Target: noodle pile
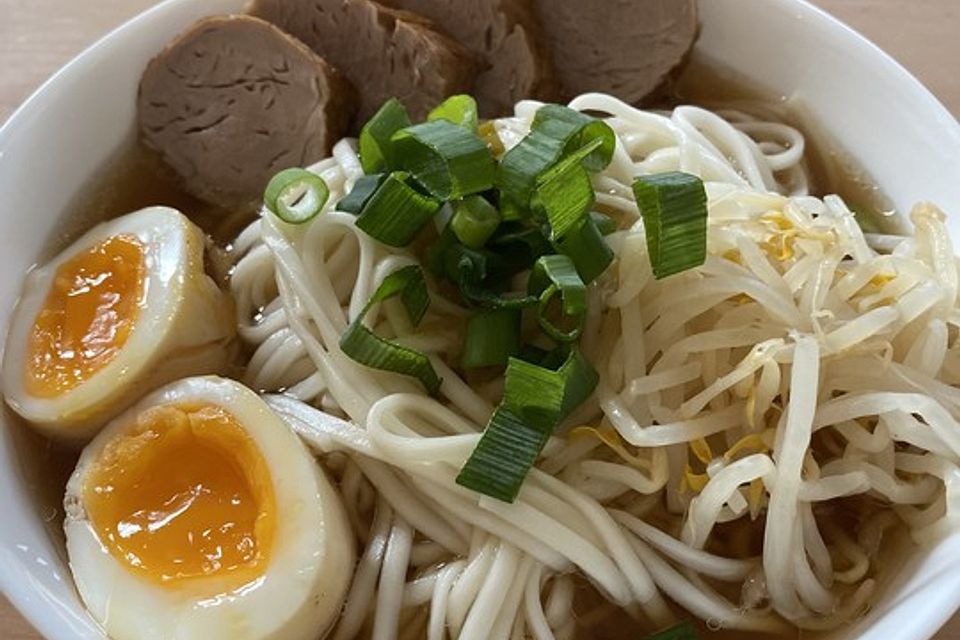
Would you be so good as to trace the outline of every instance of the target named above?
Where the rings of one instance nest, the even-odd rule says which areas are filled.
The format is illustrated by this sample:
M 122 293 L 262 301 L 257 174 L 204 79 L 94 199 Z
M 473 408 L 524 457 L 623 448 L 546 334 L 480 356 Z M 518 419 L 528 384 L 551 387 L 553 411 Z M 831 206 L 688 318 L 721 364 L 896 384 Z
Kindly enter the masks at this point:
M 921 543 L 956 529 L 960 510 L 960 363 L 957 265 L 941 212 L 926 204 L 913 210 L 914 236 L 865 236 L 840 197 L 809 197 L 802 135 L 793 128 L 738 112 L 715 113 L 684 105 L 667 114 L 640 111 L 603 94 L 575 98 L 571 108 L 603 113 L 619 139 L 612 164 L 593 179 L 598 203 L 623 229 L 607 238 L 618 259 L 590 289 L 590 306 L 580 348 L 601 374 L 597 391 L 557 432 L 512 505 L 478 495 L 454 483 L 502 392 L 503 380 L 467 381 L 450 364 L 458 361 L 467 310 L 432 290 L 430 311 L 414 333 L 401 310 L 387 303 L 367 316 L 379 334 L 428 354 L 443 382 L 437 399 L 406 378 L 361 366 L 341 353 L 337 340 L 387 274 L 416 261 L 410 252 L 381 245 L 355 227 L 354 217 L 331 209 L 299 228 L 264 215 L 237 238 L 232 286 L 239 308 L 242 336 L 252 347 L 246 383 L 272 393 L 268 402 L 324 461 L 336 478 L 353 528 L 364 549 L 344 611 L 332 637 L 525 638 L 572 638 L 608 612 L 571 617 L 578 575 L 586 577 L 603 598 L 654 630 L 681 613 L 666 604 L 670 599 L 714 628 L 775 632 L 790 627 L 831 629 L 862 615 L 874 590 L 879 549 L 899 522 Z M 643 229 L 630 187 L 634 176 L 675 170 L 699 175 L 709 197 L 708 257 L 704 266 L 658 282 L 651 274 Z M 335 204 L 362 174 L 354 140 L 345 140 L 312 169 L 326 180 Z M 539 104 L 525 101 L 495 127 L 507 149 L 524 137 Z M 731 544 L 737 532 L 757 544 Z

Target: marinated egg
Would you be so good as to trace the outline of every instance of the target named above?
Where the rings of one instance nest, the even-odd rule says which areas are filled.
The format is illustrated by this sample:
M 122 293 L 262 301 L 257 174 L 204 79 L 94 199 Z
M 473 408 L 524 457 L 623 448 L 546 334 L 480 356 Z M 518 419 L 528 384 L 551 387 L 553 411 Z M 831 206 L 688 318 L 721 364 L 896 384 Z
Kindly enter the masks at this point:
M 234 334 L 233 308 L 229 298 L 204 271 L 204 234 L 183 215 L 170 207 L 151 207 L 96 226 L 47 264 L 31 272 L 13 317 L 3 360 L 3 389 L 7 402 L 21 415 L 51 435 L 68 440 L 88 440 L 102 424 L 152 388 L 187 375 L 218 372 L 232 354 L 229 346 Z
M 112 421 L 84 450 L 67 486 L 65 531 L 70 564 L 79 592 L 90 612 L 113 640 L 314 639 L 320 637 L 338 616 L 352 574 L 355 557 L 353 537 L 340 498 L 313 457 L 295 435 L 256 394 L 239 383 L 216 377 L 197 377 L 176 382 L 153 393 Z

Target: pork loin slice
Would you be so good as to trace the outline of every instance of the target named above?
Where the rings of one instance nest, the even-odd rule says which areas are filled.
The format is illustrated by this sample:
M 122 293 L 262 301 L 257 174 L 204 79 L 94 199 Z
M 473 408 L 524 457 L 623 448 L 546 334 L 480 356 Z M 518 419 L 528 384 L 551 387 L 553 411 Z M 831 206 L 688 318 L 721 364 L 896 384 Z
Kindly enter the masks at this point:
M 632 103 L 638 102 L 658 86 L 667 74 L 680 63 L 694 42 L 697 32 L 696 0 L 606 0 L 602 2 L 589 2 L 582 0 L 534 0 L 538 16 L 552 52 L 555 68 L 566 97 L 590 91 L 606 92 Z
M 395 96 L 405 105 L 414 121 L 420 120 L 447 95 L 471 91 L 477 66 L 469 52 L 438 30 L 424 17 L 386 7 L 370 0 L 253 0 L 248 7 L 250 13 L 271 22 L 300 39 L 337 68 L 357 87 L 361 94 L 358 127 L 366 122 L 387 99 Z
M 180 175 L 187 190 L 204 200 L 230 209 L 257 200 L 271 176 L 282 169 L 309 164 L 328 155 L 331 145 L 344 135 L 357 106 L 355 91 L 341 75 L 306 46 L 265 21 L 246 16 L 203 19 L 167 46 L 165 50 L 149 63 L 141 80 L 138 98 L 139 129 L 143 142 L 160 152 L 167 163 Z
M 533 98 L 549 101 L 557 98 L 557 89 L 552 62 L 530 0 L 382 0 L 388 5 L 413 12 L 431 20 L 469 50 L 482 64 L 474 90 L 482 116 L 493 117 L 512 114 L 514 105 L 519 100 Z

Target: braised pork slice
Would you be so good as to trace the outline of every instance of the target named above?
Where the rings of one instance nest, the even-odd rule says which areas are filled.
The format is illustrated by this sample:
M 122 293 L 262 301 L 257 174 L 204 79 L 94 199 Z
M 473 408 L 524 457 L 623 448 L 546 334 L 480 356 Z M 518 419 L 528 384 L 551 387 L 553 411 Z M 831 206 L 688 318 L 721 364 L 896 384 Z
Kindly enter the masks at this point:
M 522 99 L 533 98 L 550 101 L 557 96 L 557 88 L 551 60 L 530 0 L 383 0 L 385 4 L 422 15 L 435 23 L 470 51 L 477 58 L 481 65 L 474 90 L 482 116 L 493 117 L 512 114 L 514 104 Z
M 204 200 L 230 209 L 259 199 L 271 176 L 282 169 L 309 164 L 326 156 L 333 144 L 344 134 L 356 110 L 356 93 L 337 71 L 300 42 L 265 21 L 246 16 L 203 19 L 179 37 L 149 63 L 141 80 L 138 99 L 139 130 L 144 143 L 160 152 L 165 161 L 180 175 L 187 190 Z
M 421 119 L 446 96 L 471 91 L 477 66 L 470 53 L 421 16 L 387 7 L 371 0 L 253 0 L 248 7 L 249 13 L 269 21 L 298 38 L 343 72 L 359 91 L 361 101 L 358 124 L 362 125 L 389 98 L 396 97 L 405 105 L 414 121 Z
M 538 17 L 552 52 L 555 68 L 566 97 L 592 91 L 608 92 L 630 103 L 638 102 L 658 86 L 667 74 L 680 63 L 693 44 L 697 33 L 696 0 L 606 0 L 602 2 L 587 2 L 583 0 L 534 0 Z

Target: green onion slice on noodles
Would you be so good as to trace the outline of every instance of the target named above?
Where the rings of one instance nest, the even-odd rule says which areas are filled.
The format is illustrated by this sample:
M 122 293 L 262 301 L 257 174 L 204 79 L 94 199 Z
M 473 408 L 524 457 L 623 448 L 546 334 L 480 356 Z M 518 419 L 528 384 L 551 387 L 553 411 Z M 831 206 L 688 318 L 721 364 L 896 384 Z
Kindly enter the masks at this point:
M 660 174 L 636 177 L 633 186 L 634 194 L 644 222 L 648 251 L 654 275 L 658 279 L 702 265 L 706 257 L 707 213 L 707 199 L 704 185 L 698 177 L 679 171 Z
M 416 378 L 430 394 L 437 393 L 441 382 L 428 357 L 422 352 L 395 344 L 378 336 L 363 323 L 370 308 L 393 297 L 399 296 L 410 320 L 416 327 L 429 307 L 429 296 L 420 266 L 412 265 L 397 270 L 386 277 L 360 313 L 347 328 L 339 342 L 341 350 L 352 359 L 367 366 Z
M 486 144 L 475 134 L 444 119 L 439 119 L 408 127 L 399 131 L 392 137 L 392 149 L 401 168 L 409 172 L 426 191 L 439 200 L 454 200 L 490 189 L 495 175 L 495 162 Z
M 528 292 L 539 297 L 537 316 L 540 326 L 550 337 L 559 342 L 566 343 L 575 341 L 581 334 L 587 307 L 586 288 L 572 260 L 567 256 L 555 254 L 539 258 L 534 267 L 528 283 Z M 564 325 L 570 327 L 565 329 L 558 326 L 550 317 L 552 304 L 558 293 L 560 297 L 560 315 Z
M 411 122 L 405 108 L 396 98 L 391 98 L 385 102 L 369 121 L 362 128 L 359 139 L 359 153 L 362 169 L 368 174 L 391 170 L 396 168 L 394 161 L 391 138 L 398 131 L 410 126 Z
M 321 212 L 329 197 L 329 190 L 327 184 L 320 176 L 301 168 L 291 168 L 280 172 L 273 176 L 265 189 L 264 202 L 267 208 L 283 221 L 292 224 L 302 224 L 310 220 Z
M 478 130 L 479 119 L 478 114 L 478 107 L 476 101 L 472 96 L 464 94 L 450 96 L 428 114 L 427 121 L 446 120 L 475 134 Z
M 417 190 L 407 172 L 395 171 L 385 178 L 376 190 L 366 200 L 356 222 L 357 227 L 384 244 L 396 247 L 403 247 L 409 244 L 424 225 L 428 223 L 439 210 L 442 204 Z
M 504 397 L 490 419 L 481 439 L 457 477 L 458 484 L 505 502 L 514 502 L 524 479 L 558 424 L 591 395 L 598 381 L 598 374 L 577 349 L 571 349 L 562 364 L 555 370 L 527 362 L 518 358 L 510 358 L 506 373 Z

